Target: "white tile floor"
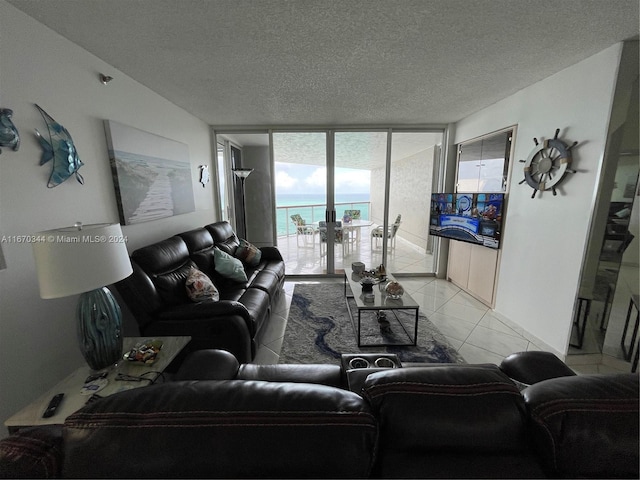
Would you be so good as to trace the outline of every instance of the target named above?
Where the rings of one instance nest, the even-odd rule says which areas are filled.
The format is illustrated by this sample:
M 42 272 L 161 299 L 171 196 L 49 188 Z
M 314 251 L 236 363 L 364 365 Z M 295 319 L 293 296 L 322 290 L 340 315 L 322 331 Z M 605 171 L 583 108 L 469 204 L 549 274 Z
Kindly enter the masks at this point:
M 288 275 L 305 275 L 326 273 L 327 266 L 326 245 L 320 246 L 319 235 L 316 234 L 306 241 L 303 237 L 298 238 L 294 235 L 278 237 L 278 247 L 286 263 L 286 270 Z M 412 274 L 434 272 L 433 256 L 404 239 L 398 234 L 393 248 L 389 248 L 386 264 L 388 270 L 395 273 Z M 345 248 L 340 244 L 335 244 L 335 271 L 350 270 L 352 262 L 361 262 L 365 263 L 367 270 L 382 264 L 382 248 L 371 240 L 370 227 L 361 228 L 359 241 L 349 244 L 345 244 Z
M 490 363 L 499 364 L 505 356 L 515 352 L 541 349 L 494 316 L 489 308 L 448 282 L 430 277 L 407 277 L 402 279 L 402 283 L 406 290 L 421 305 L 421 310 L 437 327 L 468 363 Z M 343 282 L 338 278 L 314 280 L 289 280 L 285 282 L 284 292 L 264 333 L 254 362 L 264 364 L 278 363 L 294 287 L 296 283 Z M 611 371 L 621 371 L 611 366 L 578 365 L 573 367 L 578 373 L 587 373 Z
M 420 305 L 420 309 L 434 324 L 468 363 L 500 363 L 504 357 L 514 352 L 532 350 L 545 350 L 523 336 L 521 332 L 506 324 L 493 315 L 491 309 L 449 282 L 429 276 L 402 276 L 400 280 L 406 290 Z M 343 282 L 342 278 L 319 278 L 289 277 L 285 284 L 285 290 L 262 337 L 254 363 L 267 364 L 278 363 L 294 286 L 299 282 Z M 321 256 L 317 236 L 315 245 L 298 246 L 295 236 L 279 238 L 278 247 L 286 261 L 286 267 L 288 275 L 321 274 L 326 268 L 326 256 Z M 421 274 L 433 271 L 433 258 L 399 236 L 394 249 L 390 249 L 386 265 L 388 272 L 404 275 Z M 363 230 L 360 245 L 342 255 L 341 246 L 336 247 L 336 270 L 349 269 L 353 261 L 363 261 L 368 269 L 381 263 L 381 250 L 371 246 L 369 231 Z M 629 372 L 629 365 L 607 356 L 570 355 L 567 361 L 577 373 Z

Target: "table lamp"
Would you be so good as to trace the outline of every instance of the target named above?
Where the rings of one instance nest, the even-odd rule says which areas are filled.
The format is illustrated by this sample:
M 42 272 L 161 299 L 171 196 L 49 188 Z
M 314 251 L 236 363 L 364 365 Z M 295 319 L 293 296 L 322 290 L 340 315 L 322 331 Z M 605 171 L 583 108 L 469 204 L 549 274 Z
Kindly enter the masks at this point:
M 122 317 L 120 307 L 107 286 L 127 277 L 132 273 L 132 269 L 124 238 L 119 224 L 100 224 L 84 225 L 77 223 L 72 227 L 67 227 L 36 233 L 33 245 L 41 298 L 50 299 L 80 294 L 76 312 L 78 343 L 83 356 L 92 370 L 100 370 L 115 364 L 121 359 L 123 346 L 122 331 Z

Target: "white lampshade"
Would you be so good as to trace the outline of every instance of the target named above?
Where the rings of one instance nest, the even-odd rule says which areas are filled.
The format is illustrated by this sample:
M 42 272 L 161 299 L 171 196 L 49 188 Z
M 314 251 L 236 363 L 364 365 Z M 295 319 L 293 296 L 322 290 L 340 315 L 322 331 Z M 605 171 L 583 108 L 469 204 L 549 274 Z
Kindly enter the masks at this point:
M 247 178 L 254 169 L 244 168 L 236 168 L 238 169 L 233 169 L 233 173 L 239 178 L 243 179 Z
M 90 291 L 112 284 L 129 276 L 132 272 L 131 264 L 121 228 L 119 224 L 101 224 L 79 225 L 36 233 L 33 245 L 41 297 L 45 299 L 63 297 Z

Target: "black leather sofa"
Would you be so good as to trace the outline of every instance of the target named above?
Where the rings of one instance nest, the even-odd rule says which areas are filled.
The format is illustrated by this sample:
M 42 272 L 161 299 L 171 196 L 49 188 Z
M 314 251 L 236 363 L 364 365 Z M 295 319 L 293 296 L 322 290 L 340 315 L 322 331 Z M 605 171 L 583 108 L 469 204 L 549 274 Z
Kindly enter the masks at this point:
M 501 366 L 436 364 L 429 366 L 378 370 L 369 374 L 358 393 L 345 389 L 344 372 L 336 365 L 241 365 L 227 352 L 201 350 L 185 361 L 173 382 L 130 390 L 93 402 L 68 418 L 63 426 L 23 430 L 0 442 L 0 477 L 258 478 L 638 478 L 638 374 L 576 375 L 567 367 L 543 352 L 523 352 L 507 358 Z M 529 379 L 540 380 L 521 391 L 505 372 L 518 375 L 521 386 Z
M 261 259 L 256 267 L 244 266 L 248 282 L 238 282 L 220 274 L 214 262 L 215 250 L 218 249 L 234 257 L 240 244 L 239 240 L 228 221 L 214 223 L 177 235 L 151 245 L 138 249 L 131 254 L 133 273 L 130 277 L 117 283 L 116 288 L 136 319 L 142 336 L 165 336 L 188 335 L 193 337 L 188 347 L 192 350 L 215 348 L 227 350 L 234 354 L 240 362 L 249 362 L 255 357 L 257 339 L 269 319 L 272 307 L 281 293 L 285 276 L 285 264 L 279 251 L 274 247 L 260 247 Z M 188 298 L 185 287 L 185 280 L 193 264 L 211 279 L 220 293 L 220 301 L 194 303 Z

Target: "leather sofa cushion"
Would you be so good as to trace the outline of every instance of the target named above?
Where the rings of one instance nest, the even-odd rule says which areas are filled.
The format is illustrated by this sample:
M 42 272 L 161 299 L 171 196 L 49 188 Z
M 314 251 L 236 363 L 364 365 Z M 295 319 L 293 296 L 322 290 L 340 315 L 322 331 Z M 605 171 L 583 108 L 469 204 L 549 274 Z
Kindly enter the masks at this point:
M 136 250 L 131 257 L 149 276 L 157 290 L 160 298 L 165 305 L 174 305 L 189 302 L 185 287 L 185 282 L 191 267 L 196 265 L 190 259 L 186 244 L 180 237 L 174 236 L 152 245 Z
M 185 243 L 179 236 L 174 236 L 145 247 L 140 248 L 133 252 L 131 258 L 146 272 L 153 275 L 161 275 L 171 271 L 184 264 L 189 258 L 189 252 Z
M 68 418 L 64 426 L 65 440 L 65 458 L 63 475 L 68 477 L 153 478 L 308 478 L 365 477 L 369 474 L 376 440 L 376 421 L 364 400 L 352 392 L 321 385 L 230 380 L 226 381 L 174 382 L 122 392 L 88 405 Z
M 524 440 L 525 412 L 523 399 L 515 385 L 495 365 L 449 365 L 438 367 L 392 369 L 371 374 L 366 380 L 363 393 L 380 413 L 383 423 L 381 428 L 388 431 L 381 436 L 384 443 L 386 435 L 395 443 L 395 448 L 469 448 L 491 450 L 519 450 L 523 448 Z
M 370 374 L 364 384 L 363 395 L 368 398 L 379 421 L 379 454 L 375 474 L 384 477 L 452 478 L 465 477 L 541 477 L 542 472 L 528 443 L 526 429 L 527 421 L 523 399 L 514 383 L 494 365 L 457 365 L 392 369 Z
M 214 244 L 223 251 L 233 256 L 234 256 L 236 250 L 240 243 L 239 239 L 228 222 L 224 221 L 222 222 L 217 222 L 213 224 L 206 225 L 205 227 L 210 233 L 214 241 Z
M 179 234 L 178 236 L 182 238 L 187 246 L 189 252 L 192 254 L 207 250 L 213 247 L 214 243 L 213 239 L 209 231 L 203 227 L 202 227 Z
M 525 389 L 523 394 L 532 422 L 533 437 L 550 476 L 557 478 L 569 476 L 573 478 L 612 478 L 616 477 L 639 478 L 639 389 L 638 374 L 607 374 L 570 376 L 551 379 L 540 382 Z

